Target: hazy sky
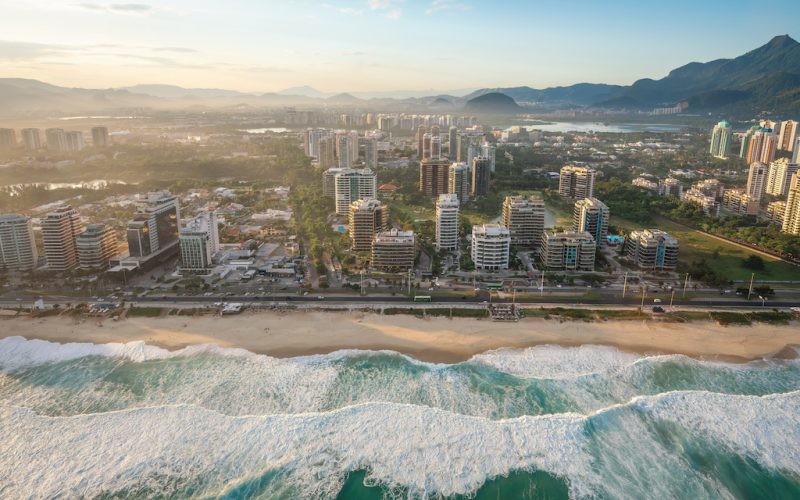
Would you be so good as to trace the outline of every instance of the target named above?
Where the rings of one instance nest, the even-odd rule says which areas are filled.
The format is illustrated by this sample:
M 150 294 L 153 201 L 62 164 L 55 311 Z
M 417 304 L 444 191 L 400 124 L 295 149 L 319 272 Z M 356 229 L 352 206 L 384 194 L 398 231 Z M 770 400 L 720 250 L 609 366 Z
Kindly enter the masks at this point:
M 773 0 L 768 3 L 736 0 L 531 0 L 527 1 L 469 0 L 331 0 L 326 2 L 251 0 L 121 0 L 116 3 L 99 0 L 0 0 L 0 77 L 34 78 L 61 85 L 102 88 L 145 83 L 167 83 L 190 87 L 216 87 L 250 91 L 275 91 L 295 85 L 309 85 L 324 91 L 462 89 L 469 88 L 526 85 L 542 87 L 589 81 L 628 84 L 641 77 L 662 78 L 669 70 L 688 62 L 736 56 L 767 42 L 773 35 L 786 34 L 799 38 L 800 0 Z

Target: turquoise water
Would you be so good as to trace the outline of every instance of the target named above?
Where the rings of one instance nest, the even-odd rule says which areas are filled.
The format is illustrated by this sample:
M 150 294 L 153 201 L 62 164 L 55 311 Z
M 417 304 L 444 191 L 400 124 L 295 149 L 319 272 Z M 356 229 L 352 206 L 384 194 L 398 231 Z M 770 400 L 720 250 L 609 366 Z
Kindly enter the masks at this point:
M 66 497 L 381 498 L 800 498 L 800 360 L 765 360 L 742 365 L 701 361 L 681 356 L 646 357 L 597 346 L 570 348 L 547 346 L 487 353 L 460 364 L 428 364 L 391 352 L 344 351 L 322 356 L 280 359 L 210 346 L 195 346 L 173 353 L 139 343 L 125 345 L 53 344 L 16 337 L 0 341 L 0 497 Z

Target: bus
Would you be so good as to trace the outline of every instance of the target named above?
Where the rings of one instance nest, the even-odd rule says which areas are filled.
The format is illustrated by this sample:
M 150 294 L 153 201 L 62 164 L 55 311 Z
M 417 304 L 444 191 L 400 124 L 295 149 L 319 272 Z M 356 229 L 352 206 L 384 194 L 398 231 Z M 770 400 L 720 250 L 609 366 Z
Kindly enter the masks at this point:
M 427 295 L 416 295 L 412 298 L 414 302 L 431 302 L 432 300 L 431 296 Z

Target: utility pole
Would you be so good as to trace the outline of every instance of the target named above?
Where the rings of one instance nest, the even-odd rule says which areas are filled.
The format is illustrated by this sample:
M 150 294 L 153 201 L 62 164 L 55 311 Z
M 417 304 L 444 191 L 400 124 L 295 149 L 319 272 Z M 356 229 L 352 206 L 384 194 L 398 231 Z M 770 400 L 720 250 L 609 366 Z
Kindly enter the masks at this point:
M 410 267 L 408 270 L 408 278 L 407 276 L 408 282 L 408 295 L 411 296 L 411 276 L 412 270 Z
M 755 273 L 751 273 L 751 278 L 749 286 L 747 299 L 750 300 L 753 289 L 753 285 L 754 277 Z
M 624 299 L 626 294 L 627 284 L 628 272 L 626 272 L 624 276 L 623 290 L 622 294 L 622 298 Z
M 673 308 L 673 304 L 675 292 L 675 290 L 673 289 L 671 294 L 670 305 L 670 310 L 674 309 Z
M 682 297 L 685 298 L 686 290 L 688 285 L 689 275 L 690 274 L 686 273 L 685 282 L 684 284 Z
M 642 294 L 641 305 L 640 309 L 643 313 L 644 309 L 645 293 L 645 287 L 643 284 L 641 290 L 642 290 Z
M 360 273 L 360 295 L 364 296 L 364 270 L 362 269 Z
M 544 282 L 544 270 L 542 270 L 541 275 L 541 280 L 539 290 L 540 288 L 540 296 L 543 296 Z

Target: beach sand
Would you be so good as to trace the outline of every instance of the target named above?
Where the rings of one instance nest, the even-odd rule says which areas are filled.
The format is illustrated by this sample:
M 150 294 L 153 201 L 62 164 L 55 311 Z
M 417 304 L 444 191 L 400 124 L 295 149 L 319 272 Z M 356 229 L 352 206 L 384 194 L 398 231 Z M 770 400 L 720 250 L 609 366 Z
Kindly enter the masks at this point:
M 327 353 L 343 349 L 388 350 L 400 352 L 424 361 L 450 363 L 467 360 L 475 354 L 504 347 L 519 348 L 545 344 L 572 346 L 587 344 L 615 346 L 623 350 L 647 354 L 683 354 L 702 359 L 723 359 L 729 361 L 745 361 L 767 357 L 794 355 L 795 351 L 785 347 L 800 344 L 800 325 L 796 322 L 786 325 L 721 326 L 709 321 L 674 323 L 654 321 L 564 321 L 530 318 L 512 324 L 463 318 L 419 318 L 403 315 L 381 315 L 358 312 L 248 312 L 237 316 L 213 316 L 145 318 L 131 318 L 118 321 L 63 317 L 29 318 L 0 318 L 0 337 L 20 336 L 62 343 L 73 342 L 103 343 L 140 341 L 172 350 L 195 344 L 210 343 L 225 347 L 240 347 L 256 353 L 284 357 Z

